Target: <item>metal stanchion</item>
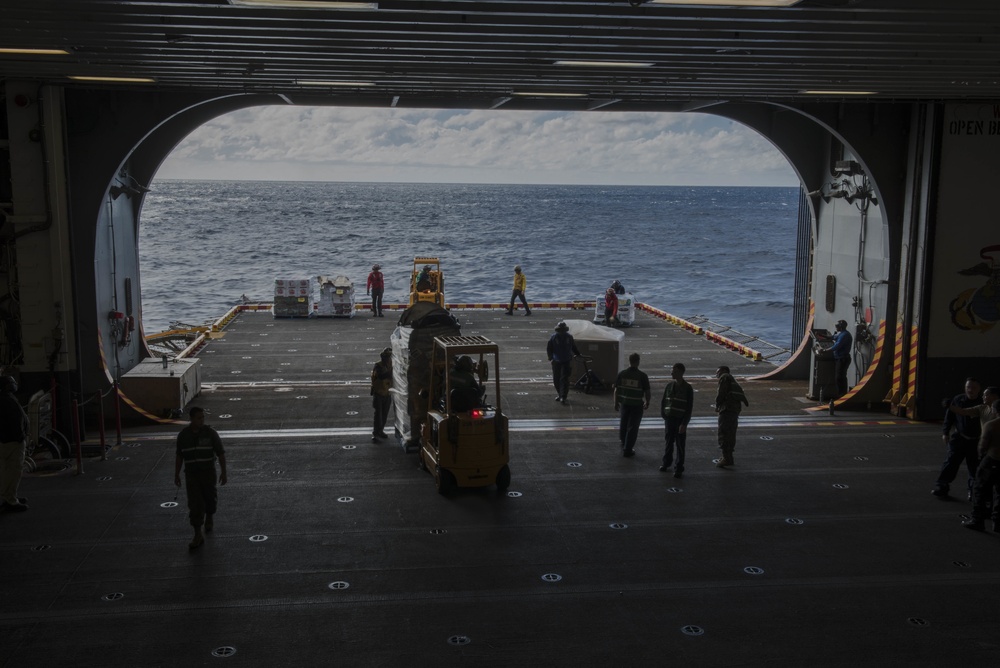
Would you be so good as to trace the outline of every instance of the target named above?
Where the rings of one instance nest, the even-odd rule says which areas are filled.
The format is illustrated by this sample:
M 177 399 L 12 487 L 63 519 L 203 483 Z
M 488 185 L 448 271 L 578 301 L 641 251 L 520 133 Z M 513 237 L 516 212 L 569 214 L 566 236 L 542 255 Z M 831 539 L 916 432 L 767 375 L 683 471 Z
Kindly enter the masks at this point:
M 76 399 L 72 400 L 73 418 L 73 433 L 75 445 L 77 464 L 77 470 L 76 475 L 80 475 L 83 473 L 82 458 L 82 448 L 80 436 L 80 428 L 78 414 L 78 403 Z
M 115 400 L 114 400 L 116 424 L 117 446 L 122 446 L 122 441 L 121 410 L 120 405 L 121 398 L 119 386 L 117 380 L 114 383 L 114 390 Z
M 101 461 L 107 461 L 104 418 L 103 401 L 102 392 L 98 390 L 95 397 L 98 408 L 98 415 L 99 433 L 101 453 Z

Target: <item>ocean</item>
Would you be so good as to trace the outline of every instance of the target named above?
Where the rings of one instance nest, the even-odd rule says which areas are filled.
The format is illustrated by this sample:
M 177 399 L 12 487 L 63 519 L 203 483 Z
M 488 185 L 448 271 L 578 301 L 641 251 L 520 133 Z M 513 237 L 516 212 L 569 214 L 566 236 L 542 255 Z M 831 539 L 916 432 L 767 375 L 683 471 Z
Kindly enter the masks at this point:
M 448 302 L 507 302 L 510 297 L 514 264 L 520 264 L 527 278 L 528 301 L 593 300 L 617 279 L 639 300 L 681 317 L 700 315 L 782 347 L 790 348 L 798 195 L 795 187 L 650 187 L 535 185 L 503 185 L 155 180 L 141 211 L 139 246 L 144 330 L 148 334 L 166 329 L 172 321 L 201 325 L 222 315 L 245 294 L 249 299 L 271 301 L 275 279 L 343 275 L 352 280 L 361 301 L 371 264 L 379 262 L 386 277 L 385 303 L 406 301 L 414 256 L 440 257 Z

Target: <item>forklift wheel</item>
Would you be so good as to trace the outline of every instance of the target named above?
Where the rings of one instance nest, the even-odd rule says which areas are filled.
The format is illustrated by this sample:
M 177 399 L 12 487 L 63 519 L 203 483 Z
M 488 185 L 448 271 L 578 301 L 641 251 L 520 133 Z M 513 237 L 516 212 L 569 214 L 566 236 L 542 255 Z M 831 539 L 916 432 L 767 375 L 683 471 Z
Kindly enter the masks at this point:
M 503 493 L 508 489 L 511 479 L 511 473 L 508 465 L 504 465 L 497 474 L 496 483 L 498 492 Z
M 437 487 L 438 493 L 444 496 L 450 496 L 457 486 L 457 483 L 452 473 L 446 469 L 442 469 L 439 465 L 435 467 L 435 482 Z

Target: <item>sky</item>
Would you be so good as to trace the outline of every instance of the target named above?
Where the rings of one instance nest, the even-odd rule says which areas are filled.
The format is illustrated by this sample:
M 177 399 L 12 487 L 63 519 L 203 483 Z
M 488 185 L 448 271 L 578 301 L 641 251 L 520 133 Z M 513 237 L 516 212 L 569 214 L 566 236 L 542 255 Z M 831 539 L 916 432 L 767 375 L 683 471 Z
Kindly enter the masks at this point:
M 191 179 L 465 183 L 514 183 L 608 185 L 711 185 L 796 186 L 800 183 L 785 158 L 765 139 L 749 128 L 720 117 L 696 113 L 537 112 L 465 110 L 428 110 L 274 106 L 246 109 L 220 116 L 195 130 L 177 146 L 161 166 L 156 178 Z

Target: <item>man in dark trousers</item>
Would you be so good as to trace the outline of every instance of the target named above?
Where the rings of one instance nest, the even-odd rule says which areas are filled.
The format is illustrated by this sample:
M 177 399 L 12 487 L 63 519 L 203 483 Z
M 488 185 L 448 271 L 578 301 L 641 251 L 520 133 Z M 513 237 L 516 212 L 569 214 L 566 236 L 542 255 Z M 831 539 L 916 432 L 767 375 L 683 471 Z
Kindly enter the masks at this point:
M 188 548 L 193 550 L 204 544 L 203 524 L 205 532 L 211 532 L 214 527 L 213 517 L 217 507 L 217 497 L 215 461 L 218 457 L 220 468 L 219 485 L 227 484 L 226 458 L 220 437 L 214 429 L 206 425 L 204 411 L 198 407 L 193 407 L 189 410 L 190 424 L 180 431 L 177 438 L 175 465 L 175 485 L 181 487 L 181 468 L 183 462 L 190 522 L 194 529 L 194 536 Z
M 569 328 L 565 321 L 560 321 L 555 328 L 555 333 L 551 335 L 547 345 L 547 356 L 552 365 L 553 377 L 553 382 L 557 392 L 555 400 L 564 403 L 567 399 L 572 362 L 573 357 L 579 355 L 574 339 L 569 333 Z
M 967 528 L 982 531 L 985 527 L 985 518 L 991 514 L 991 502 L 995 502 L 994 491 L 1000 483 L 1000 420 L 994 419 L 983 425 L 978 446 L 978 455 L 981 459 L 977 469 L 973 491 L 972 519 L 963 523 Z M 993 532 L 1000 532 L 1000 518 L 994 505 L 993 510 Z M 993 402 L 991 407 L 994 413 L 1000 412 L 1000 400 Z
M 619 433 L 623 457 L 632 457 L 644 409 L 648 408 L 651 397 L 651 391 L 648 376 L 643 372 L 639 370 L 640 357 L 639 353 L 632 353 L 629 357 L 629 368 L 619 373 L 616 380 L 614 392 L 614 404 L 615 410 L 619 411 Z
M 835 364 L 836 380 L 838 391 L 838 398 L 848 393 L 848 385 L 847 374 L 851 361 L 853 338 L 847 330 L 847 321 L 839 320 L 835 325 L 834 342 L 831 349 Z
M 731 374 L 728 366 L 720 366 L 716 373 L 719 383 L 715 405 L 715 409 L 718 415 L 718 442 L 723 455 L 718 462 L 716 467 L 723 468 L 734 465 L 733 453 L 735 448 L 739 416 L 744 405 L 749 406 L 748 401 L 741 387 Z
M 977 445 L 981 432 L 981 424 L 978 416 L 959 414 L 949 408 L 945 415 L 942 438 L 948 447 L 948 453 L 932 492 L 934 496 L 945 498 L 949 496 L 950 484 L 956 477 L 963 461 L 968 469 L 969 479 L 967 485 L 967 495 L 971 496 L 972 481 L 975 477 L 978 464 Z M 964 393 L 956 395 L 950 402 L 949 406 L 961 409 L 969 408 L 980 404 L 980 384 L 977 379 L 971 377 L 966 379 Z
M 686 442 L 686 428 L 691 418 L 693 407 L 693 387 L 682 377 L 686 369 L 684 363 L 675 363 L 670 371 L 672 380 L 667 383 L 661 402 L 661 414 L 665 423 L 665 451 L 659 471 L 666 472 L 673 465 L 675 478 L 682 478 L 684 469 Z M 674 464 L 674 452 L 675 444 L 677 451 L 676 464 Z
M 17 387 L 16 380 L 11 376 L 3 374 L 0 378 L 0 496 L 2 496 L 2 507 L 4 512 L 23 512 L 28 510 L 26 499 L 17 496 L 25 455 L 28 419 L 15 394 Z
M 374 264 L 367 280 L 366 293 L 370 293 L 372 298 L 372 316 L 383 317 L 382 308 L 382 300 L 384 292 L 384 277 L 380 270 L 380 264 Z
M 386 424 L 391 403 L 390 389 L 392 385 L 392 353 L 391 348 L 385 348 L 380 355 L 380 361 L 374 365 L 371 375 L 371 394 L 373 399 L 374 419 L 372 437 L 373 442 L 380 438 L 389 438 L 384 429 Z

